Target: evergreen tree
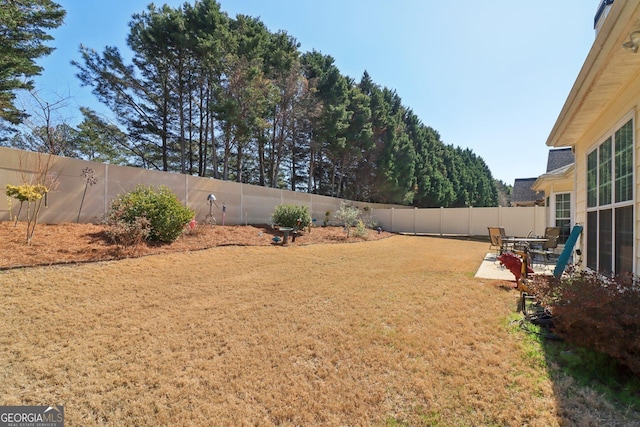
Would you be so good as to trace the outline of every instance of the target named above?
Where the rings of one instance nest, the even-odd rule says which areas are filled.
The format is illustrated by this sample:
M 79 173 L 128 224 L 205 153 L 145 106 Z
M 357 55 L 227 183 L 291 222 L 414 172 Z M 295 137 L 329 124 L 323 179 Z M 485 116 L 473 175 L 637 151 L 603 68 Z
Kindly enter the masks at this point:
M 78 157 L 90 161 L 106 163 L 118 165 L 125 165 L 134 166 L 131 160 L 139 157 L 135 152 L 135 147 L 130 144 L 129 139 L 118 127 L 108 123 L 103 119 L 99 117 L 97 113 L 87 108 L 80 108 L 85 119 L 79 124 L 75 138 L 74 146 Z
M 348 126 L 348 86 L 346 78 L 342 76 L 335 65 L 333 57 L 313 51 L 302 56 L 303 67 L 306 78 L 311 82 L 319 110 L 312 123 L 312 135 L 310 143 L 309 180 L 309 191 L 330 195 L 335 195 L 335 174 L 340 153 L 345 146 L 345 139 L 341 134 Z
M 144 166 L 204 176 L 208 173 L 217 178 L 369 201 L 408 204 L 421 207 L 444 206 L 489 206 L 497 203 L 497 191 L 487 165 L 472 152 L 444 144 L 436 131 L 422 123 L 395 91 L 377 86 L 365 70 L 359 84 L 341 74 L 332 57 L 316 51 L 300 54 L 297 41 L 285 32 L 270 33 L 259 19 L 241 15 L 232 20 L 224 14 L 215 0 L 203 0 L 177 9 L 150 5 L 144 13 L 133 15 L 128 43 L 134 53 L 131 65 L 125 64 L 116 48 L 106 48 L 102 55 L 82 47 L 84 65 L 79 65 L 82 82 L 92 86 L 97 97 L 112 109 L 129 141 L 125 143 L 119 138 L 112 140 L 124 157 Z
M 44 44 L 54 38 L 45 31 L 54 29 L 62 24 L 66 13 L 59 5 L 50 0 L 12 0 L 0 2 L 0 119 L 15 125 L 20 123 L 26 115 L 14 105 L 15 97 L 15 91 L 20 89 L 31 90 L 35 86 L 30 78 L 41 74 L 43 68 L 36 64 L 36 60 L 51 53 L 55 49 Z
M 293 115 L 301 94 L 300 90 L 303 84 L 299 61 L 299 43 L 284 31 L 280 31 L 274 34 L 266 32 L 267 37 L 262 54 L 263 71 L 265 78 L 269 80 L 272 87 L 272 94 L 267 100 L 264 119 L 269 126 L 256 135 L 258 163 L 259 184 L 274 187 L 280 186 L 285 178 L 283 171 L 283 161 L 288 158 L 292 135 Z
M 367 154 L 373 147 L 373 136 L 369 96 L 362 92 L 360 87 L 352 84 L 349 93 L 349 103 L 348 107 L 349 123 L 343 134 L 345 138 L 345 145 L 339 165 L 338 188 L 338 197 L 342 196 L 357 199 L 366 200 L 368 194 L 365 180 L 361 185 L 360 178 L 360 169 L 366 166 Z

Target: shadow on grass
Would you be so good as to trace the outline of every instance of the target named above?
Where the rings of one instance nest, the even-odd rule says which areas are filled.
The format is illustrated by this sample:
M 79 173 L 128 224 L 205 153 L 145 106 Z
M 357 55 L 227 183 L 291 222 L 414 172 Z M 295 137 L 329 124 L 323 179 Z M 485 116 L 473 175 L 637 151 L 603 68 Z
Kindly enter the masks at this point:
M 546 368 L 549 377 L 552 382 L 560 416 L 571 425 L 640 426 L 640 377 L 608 355 L 574 345 L 563 340 L 553 333 L 553 324 L 535 324 L 528 320 L 521 312 L 514 316 L 513 325 L 518 325 L 524 333 L 526 352 L 532 363 L 536 363 Z

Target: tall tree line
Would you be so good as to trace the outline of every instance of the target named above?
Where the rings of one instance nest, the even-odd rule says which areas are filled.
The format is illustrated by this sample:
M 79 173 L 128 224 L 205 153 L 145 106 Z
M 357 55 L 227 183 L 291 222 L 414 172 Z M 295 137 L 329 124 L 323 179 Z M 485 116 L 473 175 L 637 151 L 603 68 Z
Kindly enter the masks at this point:
M 98 99 L 112 111 L 117 123 L 108 123 L 92 111 L 83 108 L 84 120 L 77 129 L 63 129 L 69 137 L 68 155 L 142 167 L 366 201 L 396 203 L 423 207 L 446 206 L 497 206 L 497 191 L 490 172 L 483 160 L 470 151 L 444 144 L 435 130 L 423 124 L 394 91 L 377 85 L 365 71 L 359 82 L 342 74 L 331 56 L 315 51 L 301 53 L 295 38 L 284 31 L 270 32 L 259 19 L 243 15 L 229 17 L 215 0 L 199 0 L 193 4 L 185 3 L 179 8 L 149 5 L 145 11 L 132 16 L 127 43 L 134 55 L 128 63 L 116 47 L 106 47 L 101 53 L 81 45 L 82 59 L 75 63 L 80 81 L 91 88 Z

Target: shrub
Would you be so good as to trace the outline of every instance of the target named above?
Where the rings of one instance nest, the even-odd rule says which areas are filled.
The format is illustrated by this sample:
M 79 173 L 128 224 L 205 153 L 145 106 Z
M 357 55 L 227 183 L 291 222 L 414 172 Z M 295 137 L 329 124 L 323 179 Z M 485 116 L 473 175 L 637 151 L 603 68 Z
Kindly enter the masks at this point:
M 310 214 L 308 208 L 309 207 L 292 204 L 282 204 L 277 206 L 272 216 L 273 223 L 284 227 L 303 229 L 310 224 Z
M 131 229 L 140 228 L 139 218 L 145 218 L 149 224 L 149 231 L 146 239 L 151 241 L 172 242 L 183 232 L 185 226 L 194 216 L 194 211 L 182 205 L 175 195 L 168 188 L 161 186 L 157 188 L 138 186 L 134 191 L 120 196 L 111 203 L 111 210 L 106 221 L 108 225 L 119 226 L 123 223 L 128 224 Z
M 335 216 L 338 221 L 343 224 L 347 231 L 347 237 L 349 237 L 350 232 L 350 228 L 356 225 L 359 219 L 360 212 L 357 208 L 352 206 L 348 206 L 345 202 L 342 202 L 340 208 L 336 212 Z
M 360 218 L 364 224 L 365 227 L 370 229 L 374 229 L 378 227 L 378 223 L 373 219 L 373 213 L 372 209 L 368 206 L 364 206 Z
M 611 279 L 589 270 L 573 272 L 559 280 L 554 277 L 535 276 L 530 285 L 531 291 L 541 303 L 551 311 L 554 320 L 555 332 L 568 342 L 612 356 L 628 367 L 636 374 L 640 375 L 640 299 L 640 287 L 632 275 L 621 275 Z
M 366 237 L 368 233 L 368 229 L 367 228 L 362 220 L 358 220 L 356 225 L 356 229 L 354 233 L 356 237 L 358 237 L 362 238 Z
M 151 230 L 150 224 L 147 218 L 143 217 L 138 217 L 132 222 L 127 222 L 121 219 L 115 219 L 107 223 L 107 227 L 106 234 L 110 241 L 120 246 L 129 247 L 138 245 L 147 239 Z

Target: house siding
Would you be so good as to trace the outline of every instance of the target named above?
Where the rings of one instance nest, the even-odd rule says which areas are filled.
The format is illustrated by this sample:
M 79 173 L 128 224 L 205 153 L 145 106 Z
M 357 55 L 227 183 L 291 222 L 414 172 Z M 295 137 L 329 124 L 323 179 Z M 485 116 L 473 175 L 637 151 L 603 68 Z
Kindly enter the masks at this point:
M 611 99 L 608 104 L 603 107 L 601 116 L 588 127 L 584 135 L 579 140 L 575 147 L 576 161 L 575 222 L 579 224 L 586 224 L 587 188 L 586 174 L 587 155 L 618 128 L 632 117 L 634 121 L 634 171 L 635 175 L 634 200 L 634 252 L 635 256 L 634 265 L 634 273 L 640 273 L 640 222 L 638 194 L 640 194 L 640 142 L 638 137 L 640 130 L 640 121 L 638 113 L 640 106 L 640 78 L 636 78 L 615 97 Z M 586 242 L 586 236 L 582 234 L 580 246 L 585 254 Z
M 634 195 L 634 214 L 635 218 L 634 225 L 634 232 L 635 236 L 634 249 L 635 256 L 634 265 L 634 271 L 636 274 L 640 272 L 640 236 L 638 231 L 640 230 L 640 204 L 638 196 L 640 193 L 640 145 L 638 136 L 640 135 L 640 121 L 638 115 L 638 110 L 636 107 L 634 118 L 634 141 L 635 157 L 634 178 L 635 182 Z M 640 104 L 640 98 L 639 101 L 639 106 Z

